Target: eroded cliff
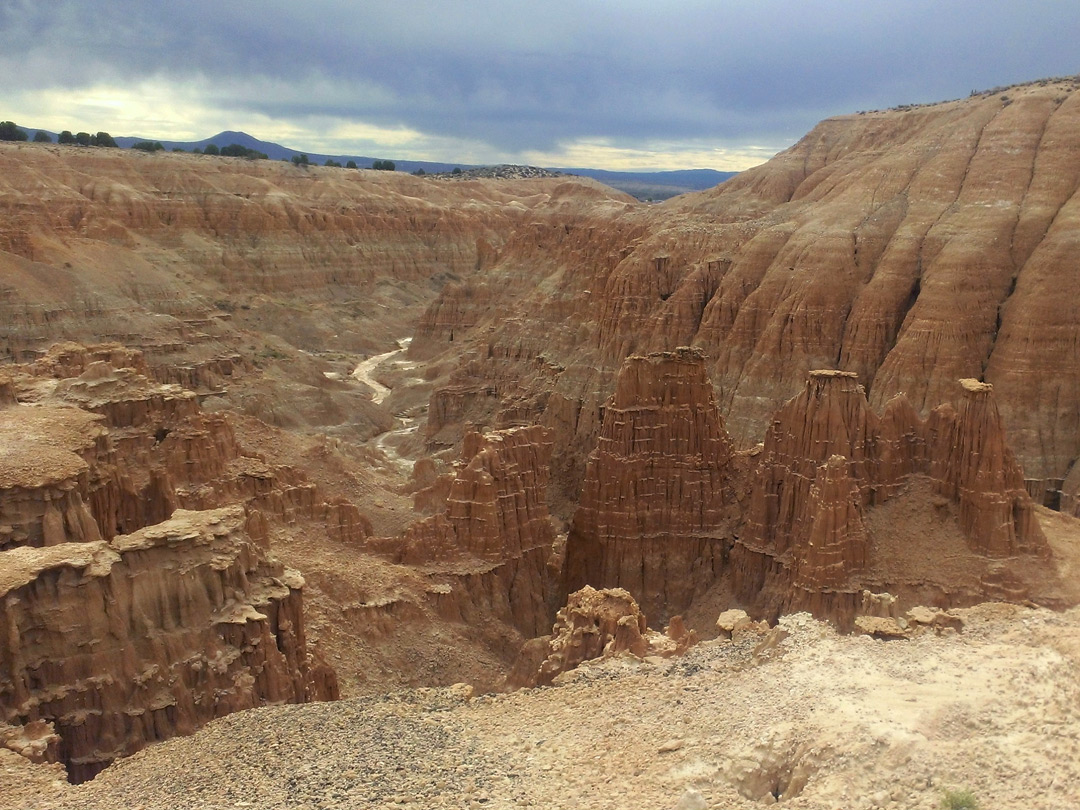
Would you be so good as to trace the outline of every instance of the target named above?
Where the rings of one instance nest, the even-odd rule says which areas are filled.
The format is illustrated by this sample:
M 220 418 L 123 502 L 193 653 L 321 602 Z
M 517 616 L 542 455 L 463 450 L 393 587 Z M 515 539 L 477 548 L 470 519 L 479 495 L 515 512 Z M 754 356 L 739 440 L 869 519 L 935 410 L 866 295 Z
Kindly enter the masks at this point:
M 470 621 L 504 620 L 529 638 L 543 634 L 550 626 L 555 586 L 547 565 L 556 538 L 546 500 L 552 442 L 548 430 L 539 426 L 466 436 L 462 460 L 447 497 L 445 511 L 411 525 L 400 540 L 399 560 L 448 583 L 446 594 L 437 599 L 441 612 L 449 618 Z
M 606 404 L 597 448 L 590 454 L 580 501 L 568 535 L 565 580 L 567 594 L 586 585 L 627 589 L 655 622 L 686 610 L 694 596 L 712 584 L 722 569 L 740 516 L 732 482 L 732 449 L 705 370 L 705 358 L 701 350 L 685 349 L 628 358 L 620 373 L 612 399 Z
M 962 605 L 985 598 L 1034 598 L 1054 605 L 1062 599 L 1062 576 L 1050 561 L 1051 551 L 1023 482 L 1022 471 L 1009 450 L 990 385 L 966 378 L 956 385 L 957 407 L 946 402 L 922 421 L 905 398 L 897 397 L 880 417 L 871 408 L 853 372 L 812 371 L 803 392 L 778 411 L 768 431 L 752 483 L 745 525 L 732 553 L 734 591 L 740 597 L 772 613 L 804 608 L 848 625 L 857 612 L 862 590 L 895 594 L 907 608 L 915 604 Z M 897 525 L 889 525 L 903 510 L 909 514 Z M 1000 589 L 1002 579 L 1010 582 L 1007 594 Z
M 208 542 L 255 549 L 262 541 L 307 578 L 308 625 L 328 647 L 350 691 L 467 680 L 490 689 L 525 638 L 548 631 L 557 599 L 583 584 L 626 587 L 656 622 L 687 608 L 691 625 L 711 628 L 718 609 L 739 603 L 758 618 L 802 608 L 849 626 L 867 594 L 894 593 L 901 604 L 965 605 L 986 598 L 1068 605 L 1080 598 L 1067 580 L 1070 522 L 1047 523 L 1036 502 L 1079 508 L 1080 321 L 1063 292 L 1073 281 L 1080 98 L 1073 83 L 1047 82 L 961 102 L 830 119 L 772 161 L 713 191 L 650 207 L 573 178 L 440 184 L 429 179 L 193 156 L 147 155 L 29 144 L 0 146 L 0 347 L 11 362 L 0 378 L 0 552 L 57 561 L 40 575 L 89 585 L 99 557 L 120 574 L 148 549 L 114 550 L 180 511 L 244 507 L 246 528 Z M 96 719 L 110 744 L 92 752 L 95 764 L 150 733 L 145 720 Z M 34 724 L 16 742 L 31 753 L 56 749 L 51 732 Z M 268 617 L 251 639 L 274 636 L 272 612 L 252 593 L 235 600 Z M 278 671 L 258 657 L 262 639 L 237 659 L 244 668 Z M 181 709 L 141 707 L 156 732 Z M 192 629 L 192 644 L 225 644 Z M 223 701 L 254 705 L 254 690 Z M 81 669 L 71 689 L 89 695 Z M 48 348 L 57 338 L 94 342 Z M 560 541 L 569 522 L 564 571 Z M 167 571 L 181 565 L 160 551 Z
M 1080 178 L 1073 156 L 1080 147 L 1080 97 L 1072 80 L 1012 87 L 1006 99 L 986 94 L 955 102 L 827 119 L 788 151 L 708 192 L 683 196 L 648 210 L 623 213 L 602 226 L 594 254 L 567 244 L 585 238 L 580 227 L 552 238 L 547 272 L 525 276 L 509 242 L 486 275 L 511 278 L 522 288 L 513 301 L 476 302 L 454 336 L 469 358 L 433 400 L 441 422 L 468 419 L 500 427 L 529 406 L 534 417 L 556 428 L 556 479 L 572 500 L 584 476 L 584 457 L 599 433 L 599 408 L 614 389 L 617 367 L 630 354 L 694 345 L 705 350 L 722 415 L 737 447 L 758 442 L 776 409 L 798 392 L 809 369 L 838 367 L 858 374 L 876 410 L 902 392 L 921 416 L 951 397 L 955 379 L 978 378 L 995 385 L 1013 446 L 1038 502 L 1056 503 L 1061 483 L 1080 452 L 1080 392 L 1076 386 L 1080 324 L 1060 291 L 1076 284 L 1075 263 L 1067 260 L 1079 222 L 1075 194 Z M 542 232 L 520 250 L 535 255 Z
M 0 576 L 0 668 L 0 717 L 12 726 L 47 721 L 59 736 L 57 754 L 74 782 L 90 778 L 113 760 L 155 741 L 190 732 L 217 716 L 263 704 L 336 698 L 334 671 L 311 657 L 305 642 L 301 575 L 267 558 L 263 546 L 267 540 L 250 530 L 259 524 L 237 506 L 206 512 L 178 512 L 168 521 L 113 539 L 4 551 Z
M 723 608 L 735 603 L 767 617 L 802 609 L 850 628 L 866 593 L 888 592 L 903 609 L 919 604 L 959 607 L 984 599 L 1033 600 L 1060 607 L 1074 602 L 1080 595 L 1068 582 L 1069 553 L 1056 558 L 1039 524 L 1019 466 L 1009 449 L 990 385 L 966 378 L 954 387 L 957 403 L 940 405 L 923 421 L 904 397 L 894 398 L 880 416 L 871 408 L 853 371 L 812 370 L 802 391 L 775 414 L 760 451 L 734 454 L 715 404 L 700 350 L 683 349 L 628 358 L 606 409 L 599 444 L 589 458 L 581 500 L 568 537 L 564 581 L 567 592 L 585 585 L 625 588 L 658 621 L 705 604 Z

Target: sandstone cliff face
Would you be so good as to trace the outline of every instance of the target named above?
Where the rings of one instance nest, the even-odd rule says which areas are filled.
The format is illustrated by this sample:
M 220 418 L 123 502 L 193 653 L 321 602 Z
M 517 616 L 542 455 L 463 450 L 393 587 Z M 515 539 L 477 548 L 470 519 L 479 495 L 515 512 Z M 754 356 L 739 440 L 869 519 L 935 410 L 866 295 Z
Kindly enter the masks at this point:
M 215 717 L 256 705 L 336 698 L 333 670 L 312 660 L 305 644 L 300 575 L 267 558 L 241 506 L 201 513 L 180 512 L 164 523 L 113 539 L 4 551 L 0 565 L 0 719 L 13 726 L 48 721 L 60 737 L 58 753 L 74 782 L 90 778 L 117 757 L 129 754 L 151 742 L 191 731 Z
M 1071 600 L 1053 565 L 1018 463 L 1008 449 L 990 385 L 965 378 L 956 388 L 958 405 L 942 404 L 923 421 L 905 397 L 893 398 L 880 416 L 872 410 L 854 372 L 831 370 L 811 371 L 802 391 L 775 414 L 761 450 L 749 457 L 732 451 L 705 372 L 706 357 L 697 349 L 628 357 L 606 410 L 600 440 L 589 461 L 580 503 L 567 540 L 564 587 L 623 587 L 658 619 L 688 610 L 711 586 L 714 600 L 732 595 L 760 616 L 805 609 L 850 628 L 864 590 L 894 593 L 906 606 L 928 602 L 948 607 L 986 599 L 1037 599 L 1052 605 Z M 746 460 L 757 464 L 746 481 Z
M 597 229 L 623 237 L 609 252 L 610 261 L 563 262 L 562 236 L 537 232 L 529 245 L 505 244 L 490 273 L 513 274 L 517 248 L 531 257 L 541 244 L 550 252 L 550 266 L 534 276 L 518 275 L 519 294 L 491 304 L 505 322 L 477 313 L 478 298 L 454 334 L 475 353 L 459 369 L 469 387 L 443 391 L 442 420 L 465 419 L 497 425 L 501 410 L 527 403 L 556 430 L 556 474 L 562 489 L 572 494 L 583 477 L 583 454 L 596 438 L 598 409 L 615 386 L 615 372 L 626 355 L 693 345 L 705 350 L 721 413 L 736 445 L 747 448 L 760 440 L 775 410 L 800 390 L 808 368 L 838 367 L 857 373 L 877 411 L 902 392 L 920 416 L 951 397 L 955 379 L 979 377 L 994 385 L 1013 447 L 1036 493 L 1056 490 L 1080 452 L 1079 320 L 1060 290 L 1076 285 L 1075 263 L 1068 260 L 1080 214 L 1074 195 L 1080 176 L 1071 157 L 1080 146 L 1080 96 L 1069 82 L 1011 88 L 1007 102 L 993 94 L 945 104 L 829 119 L 786 152 L 711 191 L 680 198 L 644 211 L 625 212 Z M 549 348 L 531 350 L 558 323 Z M 532 362 L 541 352 L 549 364 L 546 376 Z M 484 389 L 490 394 L 466 404 L 463 397 Z M 565 294 L 572 289 L 581 305 L 568 307 Z M 475 358 L 499 357 L 498 369 Z M 576 332 L 579 338 L 568 345 L 561 336 Z
M 66 542 L 100 540 L 101 533 L 89 506 L 91 460 L 108 445 L 102 418 L 71 407 L 30 407 L 14 405 L 0 411 L 0 440 L 5 450 L 0 470 L 0 550 L 20 546 L 48 546 Z
M 1026 557 L 1035 566 L 1051 553 L 1023 484 L 1022 471 L 1005 444 L 1005 432 L 988 384 L 966 379 L 959 382 L 959 408 L 946 404 L 934 409 L 925 423 L 902 397 L 891 402 L 881 418 L 871 410 L 853 372 L 814 371 L 802 392 L 778 412 L 769 430 L 752 487 L 746 522 L 732 555 L 734 588 L 743 598 L 778 611 L 802 607 L 849 624 L 856 609 L 857 595 L 863 588 L 900 594 L 909 602 L 913 586 L 945 604 L 998 595 L 994 581 Z M 927 512 L 942 512 L 938 524 L 954 526 L 953 535 L 936 530 L 933 541 L 915 537 L 921 530 L 913 525 L 891 529 L 907 539 L 899 545 L 886 540 L 880 520 L 870 520 L 877 510 L 885 511 L 894 498 Z M 944 555 L 962 567 L 959 575 L 925 564 Z M 1018 584 L 1012 599 L 1038 583 Z
M 705 371 L 705 357 L 699 350 L 685 349 L 628 358 L 620 374 L 613 397 L 606 407 L 597 448 L 589 457 L 580 503 L 567 541 L 566 588 L 568 593 L 586 585 L 626 588 L 648 614 L 660 620 L 686 609 L 695 594 L 710 585 L 721 571 L 738 514 L 730 477 L 732 450 Z
M 804 390 L 777 413 L 766 435 L 757 478 L 753 487 L 744 539 L 744 545 L 767 548 L 773 554 L 785 554 L 791 547 L 803 520 L 812 513 L 811 490 L 818 476 L 818 467 L 836 454 L 851 465 L 855 485 L 860 509 L 869 504 L 872 484 L 877 480 L 876 435 L 877 419 L 868 406 L 864 392 L 853 373 L 822 370 L 812 372 Z
M 150 368 L 143 375 L 220 397 L 223 403 L 285 429 L 318 433 L 341 431 L 364 439 L 391 427 L 392 417 L 365 397 L 361 385 L 327 379 L 323 372 L 340 373 L 344 357 L 376 354 L 416 330 L 416 321 L 442 288 L 467 287 L 515 231 L 561 229 L 584 208 L 626 208 L 629 199 L 590 181 L 562 178 L 444 183 L 403 174 L 313 167 L 302 169 L 275 162 L 183 155 L 159 155 L 26 144 L 0 146 L 0 359 L 31 362 L 57 340 L 114 341 L 142 351 Z
M 25 402 L 0 410 L 0 432 L 11 451 L 0 466 L 0 548 L 88 541 L 129 533 L 167 518 L 176 508 L 209 509 L 241 501 L 286 524 L 309 518 L 324 523 L 333 538 L 356 541 L 370 534 L 370 527 L 354 505 L 341 499 L 326 500 L 301 472 L 291 468 L 270 465 L 242 451 L 225 416 L 202 413 L 195 394 L 178 386 L 153 382 L 134 369 L 147 367 L 140 353 L 109 346 L 84 347 L 68 343 L 51 351 L 34 365 L 13 367 L 13 381 Z M 114 368 L 111 362 L 131 364 Z
M 529 637 L 539 635 L 550 626 L 552 587 L 546 564 L 555 538 L 546 499 L 551 451 L 550 432 L 539 426 L 483 434 L 473 433 L 465 438 L 462 464 L 450 488 L 445 514 L 438 514 L 412 525 L 402 537 L 401 561 L 421 568 L 436 576 L 450 579 L 450 589 L 441 600 L 448 618 L 465 619 L 475 612 L 469 603 L 478 598 L 484 609 L 473 618 L 489 621 L 494 618 L 507 622 Z
M 1035 519 L 1032 503 L 1024 486 L 1023 472 L 1004 439 L 1004 429 L 995 400 L 992 396 L 993 386 L 973 379 L 960 380 L 963 394 L 957 414 L 936 410 L 931 416 L 931 475 L 940 493 L 959 502 L 961 524 L 977 550 L 990 556 L 1009 556 L 1021 553 L 1047 553 L 1046 541 Z
M 439 286 L 466 278 L 498 250 L 513 229 L 533 227 L 534 209 L 545 206 L 554 214 L 580 201 L 603 205 L 620 196 L 596 184 L 568 178 L 451 184 L 400 174 L 292 167 L 278 163 L 180 155 L 148 155 L 28 145 L 0 149 L 1 254 L 5 270 L 0 347 L 17 360 L 62 338 L 118 339 L 137 348 L 167 350 L 166 343 L 202 336 L 198 343 L 229 339 L 231 316 L 249 318 L 262 308 L 274 312 L 278 296 L 324 303 L 345 293 L 374 292 L 378 282 L 388 282 L 407 292 L 399 304 L 431 282 Z M 313 322 L 265 324 L 272 331 L 310 329 L 309 339 L 336 336 Z M 205 362 L 215 355 L 190 352 Z M 252 309 L 243 311 L 233 294 Z
M 47 756 L 60 757 L 75 780 L 89 778 L 115 758 L 164 737 L 188 733 L 215 716 L 263 703 L 335 697 L 334 671 L 309 659 L 304 638 L 299 576 L 266 557 L 270 539 L 295 530 L 352 546 L 371 533 L 371 526 L 355 505 L 339 497 L 327 499 L 301 471 L 244 454 L 225 415 L 203 413 L 193 392 L 147 379 L 142 354 L 113 347 L 57 346 L 34 364 L 11 367 L 5 376 L 16 401 L 0 409 L 0 580 L 5 583 L 0 609 L 4 641 L 0 647 L 0 724 L 15 725 L 16 748 L 36 751 L 39 740 L 49 741 Z M 47 734 L 19 732 L 43 724 Z
M 806 512 L 793 543 L 793 581 L 797 586 L 809 589 L 841 586 L 852 574 L 865 570 L 869 555 L 869 543 L 862 517 L 861 499 L 856 479 L 850 475 L 848 459 L 840 455 L 833 455 L 817 469 L 806 506 Z

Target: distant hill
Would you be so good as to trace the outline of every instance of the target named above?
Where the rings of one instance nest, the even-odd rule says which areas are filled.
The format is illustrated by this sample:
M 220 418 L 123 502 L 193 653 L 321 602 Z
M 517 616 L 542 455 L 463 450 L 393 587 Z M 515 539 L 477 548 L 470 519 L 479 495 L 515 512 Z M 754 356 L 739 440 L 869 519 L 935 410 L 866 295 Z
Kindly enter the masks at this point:
M 712 188 L 737 173 L 703 169 L 648 172 L 621 172 L 587 168 L 547 168 L 551 171 L 591 178 L 643 200 L 661 200 L 684 193 Z M 272 160 L 290 160 L 295 156 L 306 154 L 310 162 L 320 165 L 331 159 L 343 165 L 352 160 L 361 168 L 370 168 L 376 157 L 356 155 L 314 153 L 290 148 L 276 143 L 262 140 L 242 131 L 223 131 L 211 137 L 196 141 L 173 141 L 134 136 L 122 136 L 114 138 L 120 148 L 129 148 L 140 141 L 157 140 L 168 150 L 180 149 L 190 152 L 197 148 L 201 150 L 212 144 L 220 148 L 233 144 L 237 144 L 264 153 Z M 422 169 L 426 173 L 449 172 L 456 168 L 464 170 L 484 168 L 479 165 L 393 159 L 398 171 L 415 172 Z M 32 137 L 38 128 L 23 127 Z M 55 140 L 58 133 L 42 129 Z
M 592 178 L 641 199 L 661 200 L 684 193 L 712 188 L 737 174 L 737 172 L 722 172 L 710 169 L 700 169 L 650 172 L 618 172 L 605 170 L 584 168 L 562 168 L 555 171 Z
M 167 150 L 178 148 L 190 151 L 196 148 L 203 149 L 208 145 L 212 144 L 220 148 L 234 143 L 264 153 L 272 160 L 290 160 L 295 156 L 306 154 L 311 162 L 320 165 L 331 159 L 343 164 L 351 160 L 356 162 L 360 168 L 370 168 L 373 162 L 384 157 L 338 154 L 325 154 L 289 148 L 276 143 L 262 140 L 242 131 L 224 131 L 208 138 L 193 142 L 159 140 Z M 418 161 L 394 160 L 397 170 L 411 172 L 421 168 L 428 173 L 450 171 L 461 164 Z M 121 147 L 128 148 L 135 143 L 149 139 L 138 137 L 116 137 L 116 142 Z

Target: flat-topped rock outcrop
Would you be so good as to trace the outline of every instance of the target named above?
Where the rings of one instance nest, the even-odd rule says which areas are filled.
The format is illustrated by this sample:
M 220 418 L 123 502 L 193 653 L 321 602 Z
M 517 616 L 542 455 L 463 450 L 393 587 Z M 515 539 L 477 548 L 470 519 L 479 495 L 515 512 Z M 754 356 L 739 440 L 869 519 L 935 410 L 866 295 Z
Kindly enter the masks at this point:
M 114 759 L 133 752 L 151 742 L 191 732 L 208 721 L 234 711 L 266 704 L 336 698 L 334 670 L 313 659 L 305 643 L 301 576 L 266 557 L 263 537 L 249 533 L 250 521 L 241 506 L 207 512 L 179 512 L 169 521 L 116 538 L 0 552 L 0 624 L 5 628 L 0 645 L 0 720 L 16 727 L 44 720 L 59 737 L 57 755 L 75 782 L 90 778 Z
M 209 509 L 232 503 L 247 503 L 272 518 L 291 523 L 300 518 L 325 521 L 336 536 L 357 540 L 371 533 L 355 506 L 340 499 L 325 499 L 297 469 L 271 465 L 244 453 L 225 415 L 203 412 L 194 393 L 177 385 L 157 383 L 135 370 L 146 366 L 141 354 L 110 347 L 85 347 L 69 344 L 48 353 L 43 360 L 27 366 L 13 366 L 9 374 L 22 402 L 0 410 L 0 434 L 8 451 L 0 464 L 0 548 L 111 538 L 165 520 L 176 508 Z M 111 362 L 130 362 L 131 366 L 114 367 Z

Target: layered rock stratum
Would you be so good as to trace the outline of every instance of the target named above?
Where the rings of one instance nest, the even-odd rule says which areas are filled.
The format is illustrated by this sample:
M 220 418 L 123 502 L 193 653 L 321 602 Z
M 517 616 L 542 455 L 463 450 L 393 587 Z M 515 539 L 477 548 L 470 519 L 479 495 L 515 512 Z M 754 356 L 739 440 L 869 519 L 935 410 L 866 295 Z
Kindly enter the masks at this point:
M 443 610 L 478 623 L 495 618 L 503 620 L 529 637 L 539 636 L 549 628 L 554 586 L 547 565 L 555 537 L 546 499 L 551 449 L 550 432 L 539 425 L 484 434 L 472 433 L 465 438 L 462 460 L 447 497 L 444 512 L 412 524 L 401 540 L 400 560 L 436 575 L 448 576 L 462 583 L 448 592 Z
M 892 399 L 880 416 L 872 409 L 853 371 L 811 370 L 803 391 L 775 413 L 760 450 L 736 454 L 715 406 L 701 350 L 683 349 L 627 358 L 606 408 L 599 443 L 589 458 L 580 504 L 568 533 L 564 581 L 568 592 L 587 584 L 624 588 L 659 622 L 700 602 L 714 604 L 733 597 L 762 617 L 803 609 L 851 628 L 865 591 L 890 593 L 902 610 L 918 604 L 962 606 L 987 598 L 1029 599 L 1058 606 L 1072 604 L 1080 594 L 1068 573 L 1072 551 L 1054 553 L 1039 523 L 1019 466 L 1010 451 L 991 385 L 966 378 L 955 385 L 957 404 L 943 403 L 922 420 L 904 396 Z M 902 509 L 919 512 L 920 528 L 898 544 L 893 524 L 878 516 Z
M 968 606 L 995 599 L 1065 611 L 1079 602 L 1080 504 L 1080 322 L 1065 291 L 1075 284 L 1080 80 L 1043 81 L 953 102 L 828 119 L 788 151 L 716 189 L 651 207 L 577 177 L 466 178 L 454 183 L 389 173 L 37 144 L 0 144 L 0 583 L 6 583 L 0 703 L 0 759 L 37 793 L 7 791 L 25 806 L 140 800 L 151 806 L 386 804 L 413 790 L 423 803 L 529 801 L 625 806 L 627 795 L 683 807 L 781 800 L 805 805 L 936 805 L 944 781 L 965 780 L 1000 807 L 1031 797 L 1038 781 L 1002 777 L 1008 742 L 991 714 L 969 706 L 891 645 L 910 645 L 948 671 L 967 654 L 993 658 L 1026 620 L 1043 629 L 1024 642 L 1044 666 L 979 672 L 986 700 L 1001 701 L 1005 681 L 1046 678 L 1035 702 L 1010 704 L 1009 718 L 1043 728 L 1037 706 L 1071 706 L 1060 675 L 1072 659 L 1070 612 Z M 215 766 L 181 776 L 158 764 L 150 782 L 123 759 L 82 795 L 54 785 L 57 775 L 81 780 L 143 745 L 211 724 L 236 731 L 228 767 L 268 767 L 274 754 L 250 755 L 247 708 L 340 695 L 360 703 L 262 710 L 261 718 L 288 718 L 318 761 L 274 787 L 239 773 L 236 793 Z M 845 707 L 872 681 L 884 696 L 910 691 L 933 708 L 859 745 L 773 694 L 799 720 L 756 742 L 740 733 L 760 726 L 753 671 L 773 666 L 767 683 L 807 683 L 817 698 L 823 661 L 874 659 L 884 672 L 855 668 L 834 696 Z M 558 746 L 521 740 L 523 756 L 454 747 L 455 733 L 427 731 L 449 712 L 495 707 L 518 729 L 592 682 L 620 684 L 545 731 Z M 613 727 L 595 706 L 634 705 L 675 676 L 714 711 L 734 689 L 750 702 L 693 733 L 679 701 L 657 704 L 658 723 Z M 386 725 L 433 769 L 454 762 L 445 790 L 412 760 L 390 774 L 379 742 L 339 733 L 373 756 L 342 783 L 336 752 L 325 730 Z M 564 753 L 593 763 L 616 739 L 646 740 L 657 767 L 632 745 L 595 786 L 556 776 Z M 552 681 L 558 689 L 462 704 L 467 695 L 502 687 Z M 984 738 L 961 751 L 940 743 L 975 722 Z M 541 758 L 539 777 L 504 791 L 482 769 L 519 779 Z M 805 611 L 863 635 L 848 640 L 792 611 Z M 1046 733 L 1048 758 L 1061 762 L 1071 737 Z M 1046 807 L 1072 807 L 1075 796 L 1048 783 Z M 881 779 L 848 768 L 854 758 L 879 763 Z M 693 640 L 719 632 L 730 639 L 695 653 Z M 387 691 L 461 683 L 448 693 Z
M 854 372 L 812 370 L 804 389 L 774 415 L 751 480 L 745 523 L 731 555 L 734 593 L 775 613 L 804 608 L 849 625 L 858 610 L 862 590 L 895 594 L 905 608 L 915 604 L 962 605 L 983 598 L 1034 598 L 1049 604 L 1066 604 L 1076 597 L 1069 575 L 1051 560 L 1052 552 L 1023 481 L 1022 471 L 1009 449 L 991 385 L 968 379 L 956 383 L 957 406 L 945 402 L 922 421 L 904 396 L 889 401 L 880 417 L 870 406 Z M 878 518 L 904 508 L 918 511 L 922 525 L 917 531 L 909 520 L 907 546 L 896 546 L 890 519 Z
M 647 615 L 658 621 L 688 609 L 693 597 L 715 582 L 732 543 L 739 513 L 734 493 L 732 449 L 705 370 L 705 359 L 700 350 L 686 349 L 629 358 L 621 370 L 612 399 L 606 404 L 597 447 L 589 456 L 581 497 L 568 537 L 565 577 L 567 593 L 588 584 L 629 589 Z
M 338 692 L 334 670 L 311 658 L 305 642 L 301 575 L 267 559 L 262 546 L 267 538 L 252 535 L 242 507 L 202 512 L 177 511 L 171 519 L 126 536 L 5 552 L 0 611 L 4 642 L 0 650 L 0 719 L 16 727 L 44 720 L 58 736 L 56 754 L 74 782 L 90 778 L 114 760 L 153 742 L 189 732 L 223 714 L 266 704 L 336 699 Z
M 528 246 L 509 245 L 485 273 L 487 290 L 500 281 L 515 292 L 478 298 L 458 327 L 444 316 L 438 336 L 462 340 L 461 326 L 471 327 L 482 350 L 460 367 L 438 400 L 437 418 L 500 421 L 519 417 L 522 406 L 561 432 L 555 447 L 568 493 L 574 493 L 583 477 L 582 448 L 590 446 L 600 429 L 599 408 L 614 388 L 614 375 L 626 355 L 693 345 L 705 350 L 720 410 L 737 447 L 759 442 L 772 413 L 799 390 L 810 369 L 834 367 L 857 373 L 877 409 L 902 392 L 921 415 L 950 398 L 956 379 L 977 378 L 995 385 L 1011 441 L 1038 501 L 1051 504 L 1080 451 L 1075 313 L 1062 291 L 1074 283 L 1069 257 L 1077 224 L 1076 200 L 1079 98 L 1071 81 L 1036 84 L 940 105 L 838 117 L 824 122 L 786 152 L 710 191 L 681 197 L 643 212 L 628 212 L 599 228 L 530 233 Z M 546 236 L 547 271 L 532 258 Z M 470 394 L 483 388 L 495 394 L 479 401 Z

